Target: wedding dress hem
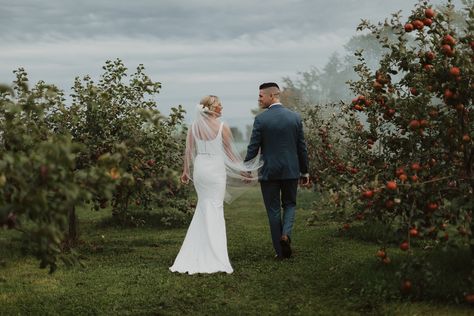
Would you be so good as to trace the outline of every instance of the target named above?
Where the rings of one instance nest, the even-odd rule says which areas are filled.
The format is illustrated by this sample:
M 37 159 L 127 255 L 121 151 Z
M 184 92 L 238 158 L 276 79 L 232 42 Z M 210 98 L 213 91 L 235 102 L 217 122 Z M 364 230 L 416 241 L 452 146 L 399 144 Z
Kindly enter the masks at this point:
M 210 271 L 196 270 L 186 270 L 174 269 L 170 267 L 169 270 L 174 273 L 186 274 L 190 275 L 201 274 L 207 274 L 222 273 L 231 274 L 235 271 L 231 270 L 214 270 Z

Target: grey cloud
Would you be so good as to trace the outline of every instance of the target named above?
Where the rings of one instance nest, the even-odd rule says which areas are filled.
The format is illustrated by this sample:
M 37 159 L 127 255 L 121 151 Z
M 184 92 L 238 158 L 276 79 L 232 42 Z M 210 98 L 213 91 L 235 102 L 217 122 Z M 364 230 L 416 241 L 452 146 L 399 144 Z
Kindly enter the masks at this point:
M 398 1 L 386 0 L 334 0 L 316 1 L 312 0 L 298 1 L 273 1 L 269 0 L 259 1 L 163 1 L 141 0 L 137 1 L 91 0 L 82 1 L 60 0 L 39 1 L 29 0 L 12 2 L 1 0 L 0 26 L 3 31 L 0 38 L 27 40 L 75 37 L 104 37 L 116 35 L 135 37 L 180 38 L 200 38 L 204 39 L 223 38 L 233 38 L 269 32 L 276 29 L 287 31 L 283 34 L 290 37 L 297 37 L 309 32 L 331 32 L 354 30 L 361 18 L 380 18 L 405 6 L 407 12 L 416 1 L 410 1 L 403 4 Z
M 153 79 L 162 82 L 163 88 L 157 99 L 164 114 L 170 106 L 182 104 L 190 111 L 204 94 L 213 93 L 221 96 L 224 103 L 224 114 L 229 118 L 244 118 L 251 123 L 250 110 L 256 107 L 256 87 L 263 81 L 280 81 L 283 76 L 293 76 L 296 72 L 309 70 L 313 66 L 322 67 L 335 50 L 344 53 L 343 46 L 356 33 L 355 29 L 362 17 L 376 23 L 401 8 L 406 16 L 417 1 L 369 0 L 231 0 L 134 0 L 46 0 L 0 0 L 0 39 L 2 46 L 0 53 L 0 82 L 9 82 L 12 78 L 11 70 L 25 66 L 33 83 L 41 79 L 58 85 L 67 92 L 75 76 L 91 75 L 94 79 L 100 75 L 103 63 L 108 59 L 122 58 L 131 71 L 142 62 Z M 435 0 L 435 4 L 445 1 Z M 454 0 L 457 5 L 462 0 Z

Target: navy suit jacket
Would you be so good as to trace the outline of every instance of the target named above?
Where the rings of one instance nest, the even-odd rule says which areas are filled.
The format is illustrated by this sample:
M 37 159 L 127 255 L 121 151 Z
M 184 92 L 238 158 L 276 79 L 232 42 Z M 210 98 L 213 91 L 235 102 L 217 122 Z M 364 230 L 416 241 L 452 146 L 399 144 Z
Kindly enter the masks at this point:
M 255 117 L 251 138 L 247 150 L 245 161 L 253 159 L 261 151 L 261 157 L 264 163 L 260 171 L 259 177 L 260 181 L 292 179 L 299 179 L 301 175 L 308 173 L 308 158 L 302 123 L 300 115 L 286 108 L 280 104 L 275 104 Z

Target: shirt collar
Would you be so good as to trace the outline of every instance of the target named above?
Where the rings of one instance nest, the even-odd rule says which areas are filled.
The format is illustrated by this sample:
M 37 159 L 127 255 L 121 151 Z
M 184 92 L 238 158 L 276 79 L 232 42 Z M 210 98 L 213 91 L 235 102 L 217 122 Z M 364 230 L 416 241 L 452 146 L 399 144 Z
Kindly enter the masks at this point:
M 281 103 L 275 103 L 271 104 L 268 108 L 268 109 L 275 105 L 281 105 Z

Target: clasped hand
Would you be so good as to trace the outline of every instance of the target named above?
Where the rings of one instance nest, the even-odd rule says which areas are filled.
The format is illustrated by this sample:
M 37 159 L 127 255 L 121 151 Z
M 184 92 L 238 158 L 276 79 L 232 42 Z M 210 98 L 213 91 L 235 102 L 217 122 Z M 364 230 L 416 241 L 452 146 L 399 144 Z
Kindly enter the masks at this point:
M 252 173 L 243 171 L 239 174 L 243 177 L 242 181 L 247 184 L 251 182 L 251 174 Z

